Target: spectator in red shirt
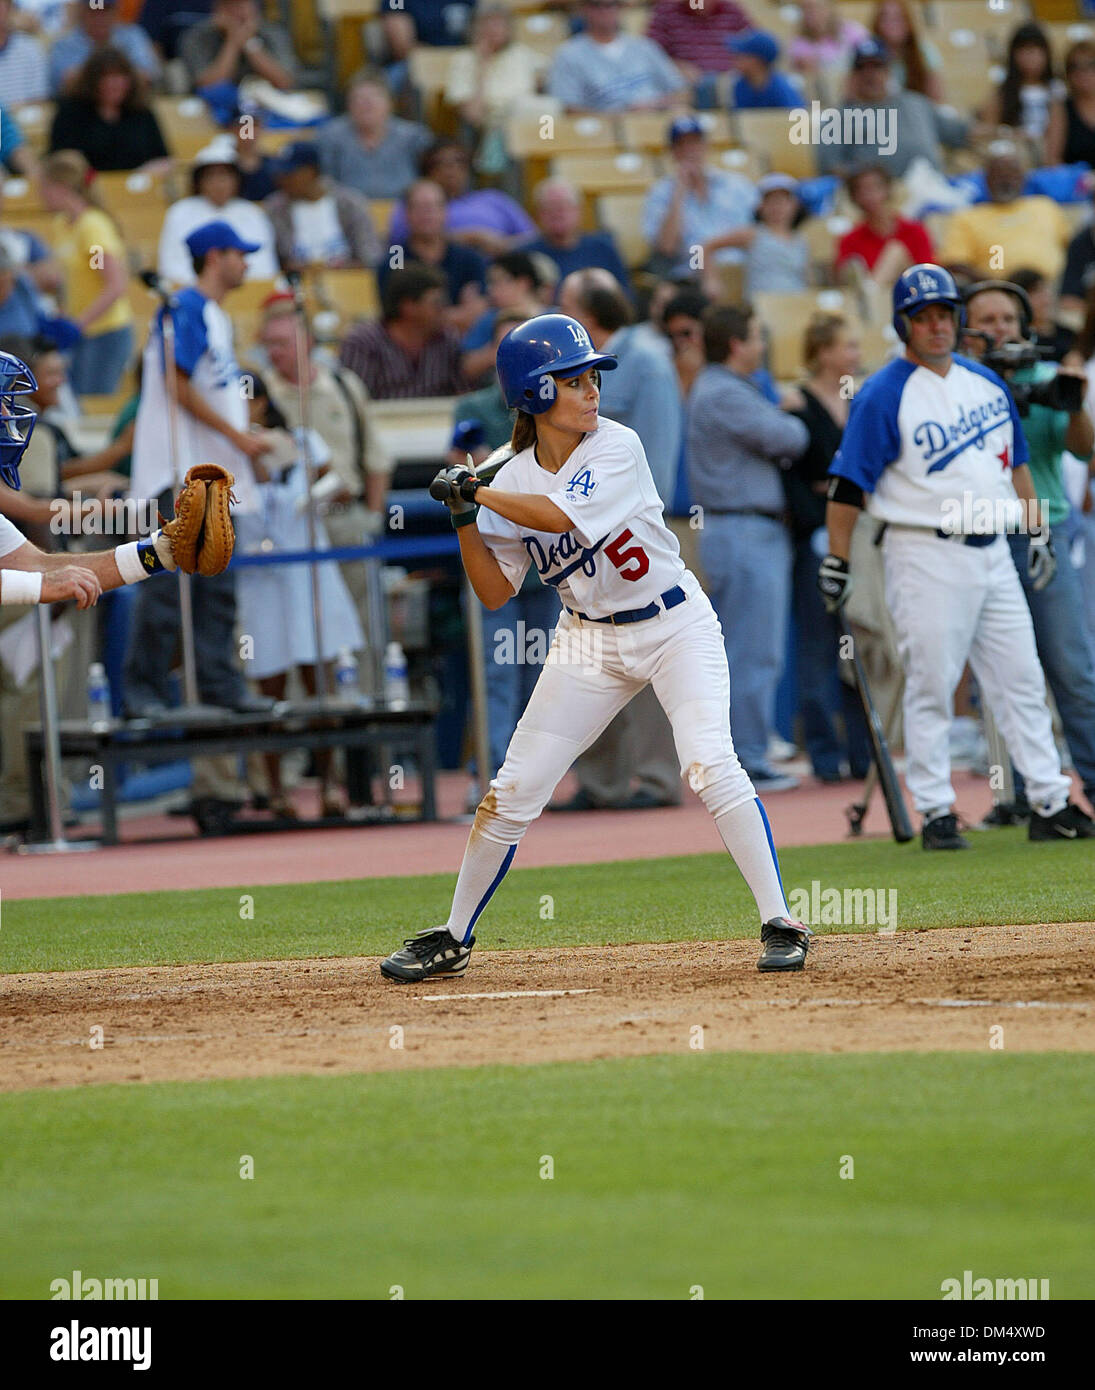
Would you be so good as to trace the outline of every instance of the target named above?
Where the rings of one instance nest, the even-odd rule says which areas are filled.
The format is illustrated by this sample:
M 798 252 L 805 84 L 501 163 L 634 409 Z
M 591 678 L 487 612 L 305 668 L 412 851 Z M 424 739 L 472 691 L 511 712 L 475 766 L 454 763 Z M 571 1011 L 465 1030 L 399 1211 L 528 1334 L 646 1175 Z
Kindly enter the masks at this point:
M 753 23 L 744 9 L 733 0 L 705 0 L 701 5 L 694 0 L 656 0 L 647 33 L 672 59 L 682 76 L 692 87 L 695 106 L 700 109 L 712 109 L 718 104 L 714 75 L 730 71 L 733 59 L 724 42 L 727 38 L 753 28 Z
M 846 186 L 849 197 L 864 216 L 839 242 L 835 265 L 838 278 L 846 279 L 865 274 L 874 287 L 888 290 L 907 266 L 933 261 L 933 249 L 927 230 L 921 223 L 902 218 L 891 204 L 891 176 L 882 166 L 865 166 L 848 176 Z

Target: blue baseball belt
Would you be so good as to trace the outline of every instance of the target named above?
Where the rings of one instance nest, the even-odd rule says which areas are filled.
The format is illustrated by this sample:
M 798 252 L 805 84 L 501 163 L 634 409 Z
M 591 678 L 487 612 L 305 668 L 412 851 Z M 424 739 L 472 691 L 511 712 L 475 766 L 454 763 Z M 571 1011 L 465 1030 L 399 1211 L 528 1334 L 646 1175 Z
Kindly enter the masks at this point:
M 566 608 L 567 612 L 583 621 L 621 625 L 643 621 L 654 617 L 664 609 L 668 611 L 686 600 L 688 596 L 682 587 L 677 585 L 664 592 L 657 600 L 642 608 L 622 611 L 600 618 L 593 618 L 576 610 Z

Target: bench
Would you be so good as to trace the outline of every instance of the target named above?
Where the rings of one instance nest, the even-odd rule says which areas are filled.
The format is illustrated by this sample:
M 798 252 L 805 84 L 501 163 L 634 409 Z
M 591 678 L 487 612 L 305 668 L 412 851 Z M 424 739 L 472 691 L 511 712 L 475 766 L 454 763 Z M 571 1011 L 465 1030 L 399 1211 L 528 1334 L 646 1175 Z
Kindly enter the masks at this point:
M 117 806 L 117 767 L 127 761 L 158 763 L 217 754 L 283 752 L 297 748 L 346 748 L 351 796 L 366 786 L 365 755 L 369 749 L 385 749 L 414 754 L 422 790 L 420 821 L 436 821 L 435 707 L 422 701 L 411 701 L 404 709 L 343 704 L 331 698 L 322 704 L 315 700 L 279 705 L 270 713 L 254 715 L 222 711 L 191 713 L 174 709 L 157 718 L 128 721 L 114 720 L 103 730 L 81 721 L 62 721 L 58 727 L 61 758 L 78 757 L 102 768 L 102 842 L 111 846 L 118 843 Z M 49 838 L 44 779 L 44 751 L 41 725 L 30 725 L 24 730 L 31 794 L 31 841 Z M 256 822 L 239 825 L 240 829 L 266 830 L 278 828 L 277 823 Z M 281 828 L 299 828 L 308 822 L 282 823 Z

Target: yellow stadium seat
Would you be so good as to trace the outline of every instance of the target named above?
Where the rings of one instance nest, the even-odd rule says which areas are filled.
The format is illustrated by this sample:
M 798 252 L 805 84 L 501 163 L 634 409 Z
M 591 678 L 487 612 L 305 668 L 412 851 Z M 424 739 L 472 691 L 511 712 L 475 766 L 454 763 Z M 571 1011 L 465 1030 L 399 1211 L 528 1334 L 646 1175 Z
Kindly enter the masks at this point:
M 513 31 L 515 41 L 529 48 L 552 57 L 557 49 L 570 35 L 565 18 L 560 14 L 535 13 L 515 16 Z
M 785 173 L 797 178 L 813 178 L 817 172 L 815 147 L 809 143 L 793 143 L 790 137 L 793 127 L 788 110 L 748 110 L 733 112 L 740 144 L 763 160 L 770 170 Z
M 711 161 L 715 167 L 739 173 L 755 181 L 762 173 L 761 160 L 755 152 L 738 147 L 720 150 L 714 153 Z
M 337 312 L 345 324 L 360 318 L 374 318 L 378 316 L 380 305 L 376 272 L 371 270 L 354 268 L 334 269 L 324 267 L 313 272 L 310 281 L 317 307 Z
M 652 7 L 633 4 L 627 4 L 621 11 L 620 18 L 621 30 L 632 35 L 645 36 L 649 26 Z
M 629 151 L 615 154 L 589 155 L 561 155 L 553 161 L 553 173 L 567 180 L 583 191 L 595 194 L 606 192 L 645 192 L 660 171 L 658 162 L 651 155 Z
M 612 116 L 594 116 L 574 117 L 546 112 L 541 116 L 520 115 L 507 122 L 506 135 L 509 151 L 514 157 L 548 160 L 560 155 L 581 154 L 616 151 L 620 137 Z
M 619 121 L 622 146 L 628 150 L 662 153 L 669 150 L 668 131 L 673 120 L 680 116 L 693 116 L 704 126 L 710 147 L 718 149 L 731 147 L 735 143 L 728 113 L 711 111 L 691 112 L 635 112 L 622 114 Z
M 55 113 L 55 103 L 47 102 L 21 103 L 10 108 L 10 113 L 16 121 L 30 148 L 39 156 L 44 155 L 48 147 L 50 132 Z
M 641 230 L 642 211 L 646 195 L 641 193 L 615 193 L 603 195 L 596 200 L 597 221 L 604 230 L 612 233 L 625 263 L 633 269 L 642 265 L 649 259 L 650 248 Z
M 849 292 L 833 289 L 789 294 L 759 293 L 754 297 L 753 304 L 766 330 L 768 341 L 768 366 L 774 376 L 782 381 L 799 377 L 803 371 L 802 343 L 805 327 L 815 312 L 821 311 L 841 313 L 859 322 L 854 298 Z
M 178 160 L 190 161 L 219 131 L 203 101 L 195 96 L 178 97 L 158 96 L 152 99 L 152 106 L 169 150 Z
M 928 33 L 938 47 L 942 38 L 953 38 L 955 34 L 973 33 L 980 36 L 993 61 L 1005 57 L 1008 42 L 1014 29 L 1028 19 L 1028 6 L 1020 0 L 976 0 L 933 0 L 924 8 L 931 27 Z

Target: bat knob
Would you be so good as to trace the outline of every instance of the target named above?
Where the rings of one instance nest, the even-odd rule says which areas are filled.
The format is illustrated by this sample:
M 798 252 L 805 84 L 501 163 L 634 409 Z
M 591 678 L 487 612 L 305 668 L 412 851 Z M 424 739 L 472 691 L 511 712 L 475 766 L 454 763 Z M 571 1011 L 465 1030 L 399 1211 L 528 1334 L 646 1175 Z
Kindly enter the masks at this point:
M 451 498 L 451 489 L 449 483 L 440 478 L 436 478 L 429 484 L 429 494 L 434 500 L 448 502 Z

